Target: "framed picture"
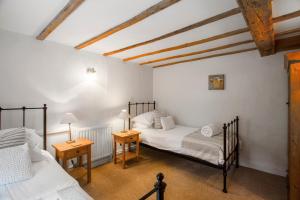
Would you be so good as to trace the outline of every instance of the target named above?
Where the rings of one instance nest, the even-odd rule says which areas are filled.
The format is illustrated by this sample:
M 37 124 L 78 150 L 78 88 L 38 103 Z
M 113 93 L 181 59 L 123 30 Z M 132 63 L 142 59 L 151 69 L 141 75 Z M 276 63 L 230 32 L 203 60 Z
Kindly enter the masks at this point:
M 208 80 L 209 88 L 207 89 L 212 90 L 224 90 L 224 86 L 225 76 L 224 74 L 221 74 L 217 75 L 209 75 Z

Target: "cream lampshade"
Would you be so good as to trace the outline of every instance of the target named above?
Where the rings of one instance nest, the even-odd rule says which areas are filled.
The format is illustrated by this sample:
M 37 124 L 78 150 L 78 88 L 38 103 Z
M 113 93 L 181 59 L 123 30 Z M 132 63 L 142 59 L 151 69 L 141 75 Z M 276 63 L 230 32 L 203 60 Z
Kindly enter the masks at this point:
M 66 142 L 70 143 L 75 142 L 72 140 L 71 133 L 71 125 L 72 123 L 76 123 L 78 120 L 74 114 L 72 113 L 65 113 L 60 123 L 63 124 L 68 124 L 69 126 L 69 141 Z
M 124 121 L 123 130 L 122 132 L 126 132 L 125 129 L 125 122 L 128 118 L 129 120 L 130 115 L 128 113 L 126 109 L 123 109 L 118 116 L 118 118 L 122 119 Z

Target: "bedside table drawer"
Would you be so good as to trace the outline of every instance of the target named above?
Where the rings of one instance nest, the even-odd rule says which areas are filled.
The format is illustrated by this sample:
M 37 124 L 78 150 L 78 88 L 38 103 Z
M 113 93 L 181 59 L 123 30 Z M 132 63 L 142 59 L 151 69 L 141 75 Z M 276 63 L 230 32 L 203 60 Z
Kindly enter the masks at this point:
M 87 154 L 88 150 L 87 147 L 82 147 L 84 148 L 79 148 L 66 152 L 65 153 L 65 157 L 68 159 L 74 158 L 82 155 Z
M 138 137 L 138 135 L 132 135 L 134 136 L 126 137 L 125 140 L 126 143 L 133 142 L 137 141 Z

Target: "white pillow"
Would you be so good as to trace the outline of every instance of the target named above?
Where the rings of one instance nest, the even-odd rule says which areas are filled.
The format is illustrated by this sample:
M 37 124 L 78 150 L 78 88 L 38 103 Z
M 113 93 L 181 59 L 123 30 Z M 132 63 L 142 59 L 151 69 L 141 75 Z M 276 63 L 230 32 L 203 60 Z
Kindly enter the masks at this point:
M 159 118 L 161 119 L 161 122 L 163 130 L 169 130 L 175 128 L 175 123 L 172 116 L 167 116 L 169 117 L 163 117 Z
M 153 122 L 153 112 L 151 111 L 152 112 L 148 112 L 135 116 L 136 117 L 132 118 L 132 122 L 137 123 L 144 124 L 150 126 L 152 126 Z
M 26 136 L 26 141 L 29 145 L 34 146 L 38 146 L 41 150 L 43 147 L 43 141 L 42 137 L 38 135 L 34 129 L 31 129 L 25 128 Z
M 0 186 L 16 182 L 22 181 L 28 179 L 32 177 L 31 168 L 31 161 L 29 153 L 29 149 L 27 144 L 17 146 L 1 149 L 0 150 Z
M 26 138 L 26 142 L 27 142 L 29 147 L 29 151 L 32 162 L 38 162 L 43 160 L 44 158 L 44 156 L 42 154 L 41 150 L 43 142 L 42 138 L 38 135 L 34 129 L 31 129 L 25 128 Z
M 36 147 L 29 147 L 29 151 L 31 160 L 33 162 L 39 162 L 45 159 L 44 158 L 44 157 L 41 150 L 38 146 L 34 146 Z
M 155 129 L 161 129 L 162 127 L 161 123 L 161 119 L 159 118 L 163 117 L 167 117 L 168 116 L 164 113 L 157 110 L 154 110 L 153 113 L 154 125 L 153 125 Z
M 133 123 L 133 128 L 139 128 L 144 129 L 151 128 L 151 126 L 145 124 L 137 123 Z
M 10 129 L 0 130 L 0 149 L 9 147 L 22 145 L 25 143 L 25 139 L 26 135 L 25 136 L 24 128 L 14 128 Z
M 26 143 L 28 143 L 29 151 L 31 158 L 32 161 L 35 162 L 42 161 L 44 158 L 41 151 L 42 146 L 43 142 L 42 138 L 38 135 L 36 134 L 35 130 L 26 128 L 12 128 L 10 129 L 0 130 L 0 149 L 22 145 Z

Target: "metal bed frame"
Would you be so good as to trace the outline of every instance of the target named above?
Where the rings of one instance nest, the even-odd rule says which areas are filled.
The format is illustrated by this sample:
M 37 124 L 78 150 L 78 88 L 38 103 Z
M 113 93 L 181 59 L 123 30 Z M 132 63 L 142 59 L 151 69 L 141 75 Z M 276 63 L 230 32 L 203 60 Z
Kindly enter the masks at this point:
M 2 111 L 18 111 L 16 110 L 22 111 L 22 126 L 25 127 L 26 123 L 26 110 L 43 110 L 43 149 L 46 150 L 47 148 L 47 136 L 46 138 L 47 130 L 47 105 L 45 104 L 41 107 L 25 107 L 25 106 L 17 108 L 2 108 L 0 105 L 0 131 L 2 127 Z
M 219 169 L 223 171 L 223 192 L 227 194 L 227 174 L 231 167 L 235 163 L 235 167 L 238 168 L 239 166 L 239 118 L 237 115 L 232 121 L 223 124 L 223 151 L 224 163 L 216 165 L 204 160 L 194 157 L 165 150 L 162 150 L 157 148 L 141 142 L 142 146 L 146 147 L 160 151 L 167 152 L 184 158 L 190 160 L 195 161 L 208 166 Z M 128 102 L 128 112 L 131 117 L 156 109 L 156 102 L 154 101 L 152 102 L 146 102 L 136 103 Z M 131 127 L 131 121 L 129 118 L 129 130 Z M 136 112 L 131 112 L 134 111 Z

